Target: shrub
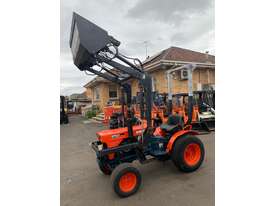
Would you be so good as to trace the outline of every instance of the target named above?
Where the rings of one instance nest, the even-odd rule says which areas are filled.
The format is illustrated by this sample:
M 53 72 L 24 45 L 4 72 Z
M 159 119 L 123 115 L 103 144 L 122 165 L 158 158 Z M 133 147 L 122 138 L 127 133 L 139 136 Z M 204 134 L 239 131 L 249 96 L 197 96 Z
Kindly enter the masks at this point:
M 86 118 L 90 119 L 91 118 L 96 116 L 96 115 L 95 111 L 91 110 L 89 110 L 88 112 L 87 110 L 85 117 L 86 115 Z
M 93 105 L 92 107 L 92 111 L 96 111 L 94 112 L 98 113 L 100 112 L 99 106 L 97 105 Z
M 87 117 L 85 118 L 89 118 L 89 119 L 96 116 L 99 112 L 99 108 L 97 107 L 92 107 L 92 109 L 88 111 L 87 111 L 85 116 Z

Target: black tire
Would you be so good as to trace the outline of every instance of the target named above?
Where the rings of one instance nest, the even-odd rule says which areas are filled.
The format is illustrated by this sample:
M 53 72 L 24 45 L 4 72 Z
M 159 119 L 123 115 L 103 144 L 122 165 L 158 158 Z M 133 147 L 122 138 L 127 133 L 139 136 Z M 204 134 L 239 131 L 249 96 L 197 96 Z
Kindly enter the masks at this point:
M 69 119 L 67 115 L 66 115 L 64 119 L 64 124 L 68 124 L 69 123 Z
M 112 170 L 105 162 L 105 165 L 102 161 L 101 162 L 98 158 L 97 161 L 99 168 L 103 174 L 107 175 L 111 175 L 112 171 Z
M 139 188 L 141 184 L 141 179 L 142 181 L 141 175 L 137 168 L 136 168 L 130 163 L 122 163 L 116 167 L 112 173 L 111 178 L 112 185 L 115 192 L 118 196 L 123 197 L 127 197 L 136 193 Z M 128 191 L 123 191 L 123 188 L 120 187 L 120 182 L 123 175 L 127 174 L 135 175 L 135 183 L 132 188 Z
M 176 166 L 180 171 L 187 172 L 192 172 L 198 169 L 201 165 L 204 159 L 205 153 L 204 146 L 200 139 L 194 136 L 188 136 L 183 136 L 178 139 L 174 144 L 172 155 L 172 160 Z M 191 160 L 186 156 L 190 154 L 190 148 L 192 153 L 191 156 Z M 194 149 L 195 146 L 195 151 Z

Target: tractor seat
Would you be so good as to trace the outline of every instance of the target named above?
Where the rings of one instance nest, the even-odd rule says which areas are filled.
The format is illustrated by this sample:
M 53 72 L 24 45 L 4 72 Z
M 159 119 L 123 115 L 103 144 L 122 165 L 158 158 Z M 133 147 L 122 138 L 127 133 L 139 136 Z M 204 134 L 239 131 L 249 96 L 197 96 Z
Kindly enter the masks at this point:
M 174 133 L 182 129 L 183 127 L 183 122 L 182 117 L 181 117 L 178 115 L 170 115 L 168 118 L 167 123 L 161 125 L 160 128 L 164 131 L 168 133 Z

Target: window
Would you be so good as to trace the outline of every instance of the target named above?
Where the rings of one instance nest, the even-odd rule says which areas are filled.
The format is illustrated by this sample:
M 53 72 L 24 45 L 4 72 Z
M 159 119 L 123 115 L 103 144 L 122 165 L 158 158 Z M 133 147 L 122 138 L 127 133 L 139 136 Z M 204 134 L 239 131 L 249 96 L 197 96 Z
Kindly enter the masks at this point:
M 95 88 L 94 89 L 94 96 L 95 100 L 99 100 L 100 99 L 100 95 L 99 88 L 97 87 Z
M 115 85 L 109 85 L 109 98 L 117 98 L 118 97 L 117 90 L 117 86 Z

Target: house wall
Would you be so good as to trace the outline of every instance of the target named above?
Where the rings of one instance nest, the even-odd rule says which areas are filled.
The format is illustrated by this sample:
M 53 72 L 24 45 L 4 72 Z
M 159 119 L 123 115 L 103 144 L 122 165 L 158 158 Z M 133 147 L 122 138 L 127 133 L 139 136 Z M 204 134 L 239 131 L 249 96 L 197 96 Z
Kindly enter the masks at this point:
M 167 92 L 167 79 L 165 74 L 165 70 L 158 70 L 156 71 L 155 71 L 151 73 L 150 74 L 154 80 L 153 80 L 155 87 L 155 91 L 160 92 L 158 93 L 162 93 Z
M 132 91 L 132 96 L 136 96 L 137 92 L 139 92 L 139 86 L 138 88 L 139 82 L 139 81 L 135 79 L 131 80 L 129 82 L 131 86 L 131 91 L 132 89 L 131 93 Z
M 110 99 L 109 96 L 109 85 L 113 83 L 101 82 L 96 85 L 86 89 L 87 97 L 92 100 L 92 103 L 98 105 L 102 111 L 105 106 Z M 193 89 L 198 90 L 197 83 L 206 84 L 210 84 L 215 85 L 215 69 L 209 69 L 203 68 L 201 69 L 197 68 L 193 73 Z M 155 91 L 162 93 L 167 93 L 168 91 L 167 85 L 166 70 L 162 69 L 159 69 L 149 74 L 154 78 L 155 87 Z M 172 86 L 172 94 L 179 93 L 188 93 L 188 80 L 179 80 L 180 75 L 179 71 L 176 75 L 176 79 L 171 78 Z M 138 84 L 138 80 L 134 79 L 129 81 L 131 85 L 132 89 L 132 96 L 136 96 L 137 92 L 139 91 Z M 94 91 L 97 86 L 99 89 L 100 96 L 99 100 L 95 99 Z M 121 90 L 117 85 L 118 91 L 118 97 L 122 96 L 121 95 Z M 111 100 L 115 102 L 115 104 L 119 104 L 119 98 Z
M 92 100 L 92 88 L 86 88 L 86 92 L 85 90 L 87 98 L 90 100 Z
M 111 98 L 110 100 L 109 95 L 109 85 L 112 83 L 103 82 L 101 82 L 91 87 L 87 88 L 86 89 L 87 97 L 92 100 L 92 104 L 97 105 L 99 106 L 100 110 L 104 110 L 103 109 L 106 105 L 109 100 L 114 101 L 116 105 L 117 104 L 119 103 L 119 98 Z M 99 90 L 99 99 L 96 99 L 95 90 L 97 87 Z M 120 92 L 119 86 L 117 86 L 118 96 L 119 97 L 121 94 L 121 90 Z
M 215 71 L 212 69 L 201 68 L 203 69 L 196 69 L 193 73 L 193 88 L 194 90 L 198 90 L 198 83 L 205 84 L 215 84 Z M 166 73 L 167 70 L 157 70 L 155 71 L 150 73 L 150 74 L 154 79 L 155 91 L 159 92 L 160 93 L 167 93 L 168 91 Z M 178 93 L 187 93 L 188 91 L 188 81 L 186 80 L 179 80 L 179 76 L 180 74 L 178 71 L 175 76 L 176 76 L 176 79 L 171 78 L 172 88 L 172 92 L 173 94 Z M 131 83 L 133 96 L 135 96 L 137 91 L 139 91 L 138 86 L 138 81 L 136 80 L 132 80 Z

